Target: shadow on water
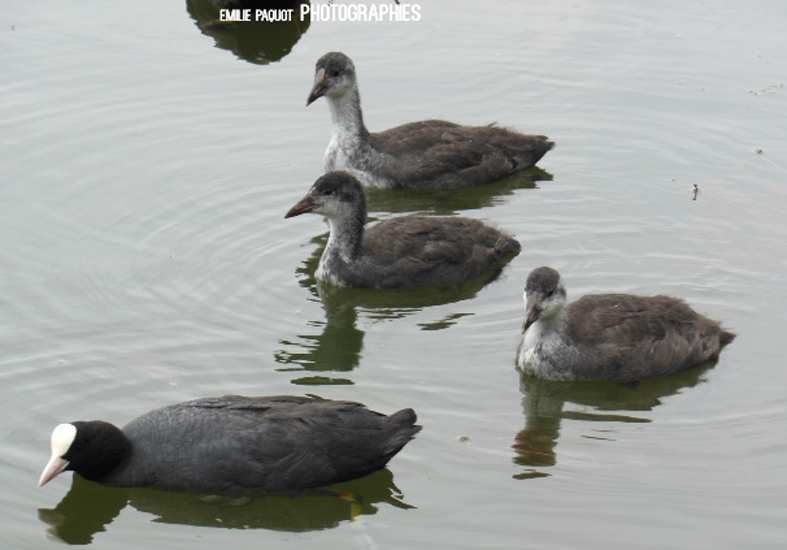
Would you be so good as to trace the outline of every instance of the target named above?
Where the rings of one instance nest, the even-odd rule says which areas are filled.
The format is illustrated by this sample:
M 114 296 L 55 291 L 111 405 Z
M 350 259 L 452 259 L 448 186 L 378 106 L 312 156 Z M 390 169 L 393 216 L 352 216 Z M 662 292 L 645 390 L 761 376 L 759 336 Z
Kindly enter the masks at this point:
M 287 55 L 310 26 L 310 18 L 300 19 L 299 13 L 300 4 L 309 4 L 309 0 L 187 0 L 186 4 L 189 14 L 196 23 L 202 33 L 213 38 L 216 47 L 231 51 L 239 58 L 255 64 L 267 64 L 278 61 Z M 235 22 L 218 20 L 220 8 L 281 9 L 294 9 L 292 21 L 263 21 Z
M 364 332 L 357 327 L 359 314 L 372 321 L 383 321 L 403 318 L 430 306 L 443 305 L 473 298 L 480 290 L 499 276 L 500 272 L 492 273 L 488 276 L 468 283 L 457 289 L 425 289 L 403 290 L 359 289 L 340 288 L 318 282 L 314 276 L 323 249 L 327 240 L 327 235 L 322 235 L 311 240 L 318 248 L 295 270 L 300 285 L 309 291 L 312 301 L 321 302 L 326 320 L 309 322 L 309 326 L 322 327 L 321 334 L 300 334 L 294 339 L 283 339 L 278 342 L 284 347 L 274 352 L 275 361 L 283 366 L 278 371 L 331 373 L 351 371 L 358 366 L 362 353 Z M 353 384 L 350 379 L 332 377 L 326 374 L 317 374 L 294 379 L 291 383 L 304 385 Z M 417 325 L 423 330 L 442 330 L 452 326 L 472 313 L 452 313 L 446 317 Z
M 533 167 L 490 184 L 458 189 L 425 190 L 416 192 L 407 189 L 393 190 L 367 189 L 366 194 L 370 210 L 380 212 L 408 212 L 429 210 L 442 215 L 449 215 L 459 211 L 485 208 L 501 204 L 518 189 L 537 189 L 537 181 L 552 181 L 553 175 L 537 167 Z
M 38 509 L 39 519 L 47 525 L 49 534 L 69 544 L 91 544 L 97 533 L 106 531 L 127 504 L 141 512 L 151 514 L 154 522 L 231 529 L 264 529 L 299 532 L 331 528 L 362 515 L 375 515 L 378 503 L 386 503 L 402 509 L 415 508 L 402 500 L 403 496 L 394 483 L 392 474 L 387 468 L 363 478 L 324 489 L 295 496 L 274 496 L 234 498 L 159 491 L 151 489 L 127 489 L 103 486 L 74 475 L 70 490 L 54 509 Z
M 534 468 L 552 466 L 557 463 L 556 449 L 559 437 L 561 421 L 565 419 L 593 422 L 648 423 L 652 421 L 645 416 L 626 413 L 650 411 L 661 404 L 661 399 L 678 393 L 705 381 L 703 374 L 714 365 L 712 363 L 667 376 L 653 378 L 630 385 L 607 381 L 560 382 L 543 380 L 520 373 L 520 390 L 523 394 L 522 405 L 525 418 L 525 428 L 517 433 L 512 447 L 515 451 L 514 463 L 527 467 L 525 472 L 515 475 L 515 479 L 525 479 L 549 476 L 549 474 Z M 596 439 L 609 440 L 609 434 L 599 430 L 596 435 L 584 436 Z M 580 406 L 591 410 L 567 409 L 566 404 Z

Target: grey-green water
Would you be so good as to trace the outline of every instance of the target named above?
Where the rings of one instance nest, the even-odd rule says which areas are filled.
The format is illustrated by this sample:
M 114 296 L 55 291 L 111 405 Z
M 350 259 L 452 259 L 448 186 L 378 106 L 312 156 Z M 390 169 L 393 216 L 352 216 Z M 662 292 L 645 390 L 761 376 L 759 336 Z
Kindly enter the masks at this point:
M 787 541 L 787 403 L 782 342 L 787 300 L 787 185 L 787 6 L 782 2 L 424 2 L 421 23 L 389 24 L 314 23 L 298 37 L 284 32 L 269 49 L 204 35 L 181 2 L 45 2 L 5 4 L 0 20 L 0 185 L 0 536 L 3 548 L 50 548 L 64 541 L 114 549 L 318 546 L 322 548 L 782 548 Z M 406 211 L 454 213 L 486 219 L 518 235 L 525 248 L 496 281 L 452 295 L 383 296 L 359 292 L 319 293 L 310 275 L 326 229 L 316 216 L 284 221 L 283 215 L 319 174 L 330 126 L 324 101 L 304 109 L 315 60 L 327 50 L 345 50 L 357 64 L 367 121 L 373 130 L 432 116 L 474 124 L 497 121 L 527 131 L 546 133 L 559 144 L 541 163 L 540 181 L 521 180 L 454 194 L 372 196 L 372 215 L 380 219 Z M 154 407 L 186 399 L 226 393 L 307 393 L 358 400 L 384 412 L 414 406 L 425 429 L 383 472 L 322 494 L 243 501 L 107 489 L 64 475 L 40 491 L 35 481 L 48 456 L 48 434 L 57 422 L 98 417 L 121 424 Z M 512 366 L 522 314 L 521 291 L 528 270 L 544 263 L 562 270 L 572 295 L 609 290 L 678 294 L 740 334 L 715 367 L 643 383 L 636 388 L 602 384 L 552 384 L 521 379 Z

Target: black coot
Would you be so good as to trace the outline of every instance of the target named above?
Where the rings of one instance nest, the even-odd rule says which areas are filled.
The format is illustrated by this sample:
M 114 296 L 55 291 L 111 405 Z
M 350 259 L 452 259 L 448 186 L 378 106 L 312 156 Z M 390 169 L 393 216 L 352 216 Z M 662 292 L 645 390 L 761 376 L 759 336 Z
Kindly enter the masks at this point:
M 122 429 L 103 421 L 74 422 L 57 426 L 51 435 L 52 455 L 39 480 L 40 487 L 63 471 L 72 470 L 86 478 L 103 484 L 128 487 L 141 486 L 170 490 L 214 494 L 245 495 L 300 491 L 361 477 L 382 468 L 420 430 L 413 409 L 405 409 L 388 416 L 370 410 L 360 403 L 294 396 L 254 397 L 225 396 L 199 399 L 154 410 L 132 421 Z

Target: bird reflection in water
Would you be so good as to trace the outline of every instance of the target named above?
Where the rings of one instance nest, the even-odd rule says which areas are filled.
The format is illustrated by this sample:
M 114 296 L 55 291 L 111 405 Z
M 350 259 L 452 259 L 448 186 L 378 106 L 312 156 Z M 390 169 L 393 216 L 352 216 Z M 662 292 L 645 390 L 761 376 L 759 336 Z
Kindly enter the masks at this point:
M 187 0 L 187 11 L 203 34 L 214 39 L 216 47 L 233 52 L 238 58 L 256 64 L 268 64 L 280 60 L 287 55 L 310 26 L 310 20 L 307 16 L 302 22 L 299 15 L 301 4 L 309 4 L 309 0 Z M 292 21 L 254 21 L 244 22 L 220 21 L 219 11 L 223 8 L 277 9 L 294 9 Z
M 275 495 L 251 498 L 245 497 L 239 498 L 197 495 L 136 488 L 128 489 L 103 486 L 74 474 L 70 490 L 54 509 L 38 509 L 39 519 L 46 524 L 48 533 L 67 544 L 90 544 L 97 533 L 109 531 L 112 523 L 127 505 L 152 516 L 154 522 L 231 529 L 265 529 L 298 532 L 331 528 L 362 515 L 375 515 L 381 502 L 402 509 L 410 509 L 415 507 L 403 501 L 403 495 L 393 482 L 393 474 L 386 468 L 366 477 L 327 488 L 296 495 Z
M 647 379 L 635 384 L 624 384 L 608 381 L 585 381 L 569 382 L 544 380 L 520 373 L 520 390 L 523 394 L 522 405 L 525 418 L 525 427 L 516 434 L 512 447 L 515 451 L 514 462 L 526 468 L 522 473 L 515 475 L 516 480 L 550 476 L 543 469 L 557 464 L 557 451 L 561 422 L 567 420 L 607 423 L 647 423 L 652 421 L 646 416 L 626 413 L 647 412 L 660 405 L 663 398 L 674 395 L 705 381 L 703 374 L 714 364 L 708 364 L 671 375 Z M 603 440 L 608 439 L 607 431 L 598 429 L 586 437 Z
M 454 189 L 419 190 L 417 194 L 407 189 L 396 189 L 392 190 L 369 188 L 365 189 L 370 208 L 380 211 L 408 213 L 418 211 L 428 211 L 442 215 L 448 215 L 467 210 L 477 210 L 503 204 L 520 189 L 539 189 L 537 181 L 553 181 L 553 175 L 538 167 L 532 167 L 492 183 L 465 188 L 458 192 Z

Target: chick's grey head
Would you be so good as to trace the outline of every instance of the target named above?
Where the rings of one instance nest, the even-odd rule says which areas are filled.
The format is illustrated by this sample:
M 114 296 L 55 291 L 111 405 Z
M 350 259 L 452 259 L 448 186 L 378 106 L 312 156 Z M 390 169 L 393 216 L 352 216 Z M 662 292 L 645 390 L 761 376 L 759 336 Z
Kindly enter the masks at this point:
M 340 52 L 329 52 L 321 57 L 316 63 L 313 87 L 307 99 L 307 106 L 320 97 L 327 96 L 332 98 L 342 96 L 355 85 L 356 77 L 354 64 L 348 56 Z
M 560 312 L 566 302 L 566 293 L 559 272 L 552 268 L 544 266 L 532 270 L 527 279 L 524 293 L 526 317 L 524 331 L 539 319 L 548 319 Z
M 287 212 L 285 219 L 308 212 L 320 214 L 328 218 L 340 218 L 351 217 L 365 223 L 366 219 L 366 209 L 365 196 L 361 185 L 356 178 L 346 172 L 337 171 L 327 173 L 316 180 L 306 195 Z

